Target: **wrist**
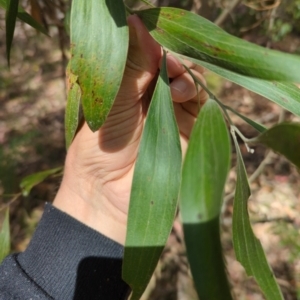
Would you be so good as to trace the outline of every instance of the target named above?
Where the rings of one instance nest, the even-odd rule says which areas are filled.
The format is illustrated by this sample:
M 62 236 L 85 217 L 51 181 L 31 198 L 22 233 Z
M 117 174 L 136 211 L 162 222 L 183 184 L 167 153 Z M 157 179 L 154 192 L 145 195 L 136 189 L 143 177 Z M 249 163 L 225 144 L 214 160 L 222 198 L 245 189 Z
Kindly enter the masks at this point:
M 54 200 L 53 205 L 57 208 L 71 216 L 80 222 L 113 240 L 123 245 L 125 244 L 127 217 L 122 211 L 117 210 L 105 196 L 99 191 L 99 187 L 95 188 L 91 182 L 84 183 L 82 179 L 72 180 L 66 171 L 61 185 Z M 84 191 L 84 194 L 80 192 L 80 190 Z

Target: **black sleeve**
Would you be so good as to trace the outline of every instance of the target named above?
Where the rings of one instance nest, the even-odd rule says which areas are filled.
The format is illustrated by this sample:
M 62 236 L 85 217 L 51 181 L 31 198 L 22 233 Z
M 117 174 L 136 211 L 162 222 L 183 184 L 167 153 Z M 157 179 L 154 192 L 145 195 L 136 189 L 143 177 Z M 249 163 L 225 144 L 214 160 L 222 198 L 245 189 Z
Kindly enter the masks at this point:
M 22 300 L 37 299 L 46 300 L 50 299 L 65 300 L 91 300 L 95 299 L 112 300 L 125 299 L 129 292 L 129 287 L 121 278 L 123 247 L 119 244 L 111 240 L 50 205 L 46 203 L 44 214 L 28 247 L 24 253 L 11 255 L 4 260 L 0 267 L 0 300 L 18 299 Z

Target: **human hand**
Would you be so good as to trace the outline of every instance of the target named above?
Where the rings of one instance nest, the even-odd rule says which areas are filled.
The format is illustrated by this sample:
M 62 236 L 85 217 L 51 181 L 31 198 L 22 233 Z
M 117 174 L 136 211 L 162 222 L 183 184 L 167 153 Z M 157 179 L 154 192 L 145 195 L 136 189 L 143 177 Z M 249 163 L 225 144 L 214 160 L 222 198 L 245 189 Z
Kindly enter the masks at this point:
M 125 242 L 127 217 L 134 167 L 137 157 L 138 150 L 148 106 L 150 102 L 158 69 L 162 58 L 162 49 L 151 37 L 140 20 L 137 16 L 129 16 L 128 21 L 130 33 L 129 51 L 123 80 L 114 104 L 105 123 L 97 132 L 92 132 L 84 122 L 68 151 L 65 166 L 65 172 L 61 186 L 54 201 L 53 205 L 77 219 L 83 223 L 122 244 Z M 207 98 L 205 91 L 199 88 L 198 95 L 193 80 L 179 61 L 168 54 L 167 59 L 168 76 L 173 80 L 170 84 L 176 118 L 178 123 L 183 153 L 185 152 L 190 134 L 199 110 L 199 101 L 203 104 Z M 185 61 L 197 78 L 203 82 L 203 68 L 189 62 Z

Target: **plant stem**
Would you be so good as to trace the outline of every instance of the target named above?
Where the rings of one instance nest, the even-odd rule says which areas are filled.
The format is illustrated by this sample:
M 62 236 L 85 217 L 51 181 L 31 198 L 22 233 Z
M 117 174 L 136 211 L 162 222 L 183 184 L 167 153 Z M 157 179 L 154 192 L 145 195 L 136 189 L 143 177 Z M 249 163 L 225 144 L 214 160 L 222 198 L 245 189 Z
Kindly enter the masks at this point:
M 254 140 L 246 138 L 235 125 L 232 125 L 234 130 L 235 130 L 235 131 L 240 137 L 243 141 L 243 142 L 248 143 L 250 143 Z
M 233 0 L 231 4 L 226 8 L 223 11 L 220 15 L 215 21 L 214 23 L 219 26 L 223 23 L 230 14 L 240 2 L 242 0 Z
M 177 56 L 181 62 L 183 66 L 191 76 L 193 78 L 194 82 L 198 84 L 208 93 L 209 97 L 217 102 L 224 113 L 224 114 L 230 125 L 230 129 L 231 133 L 233 131 L 237 133 L 243 141 L 249 153 L 253 153 L 255 151 L 249 147 L 247 143 L 255 142 L 255 138 L 253 139 L 249 139 L 245 137 L 233 123 L 227 111 L 228 110 L 232 110 L 231 108 L 225 105 L 205 86 L 192 72 L 189 67 L 186 66 L 181 58 Z
M 190 74 L 194 81 L 195 82 L 201 86 L 207 93 L 211 99 L 215 100 L 219 105 L 223 111 L 226 117 L 226 118 L 230 124 L 231 125 L 233 125 L 232 121 L 230 117 L 227 112 L 225 105 L 207 88 L 192 72 L 182 61 L 182 64 L 189 74 Z
M 154 5 L 150 2 L 146 0 L 139 0 L 142 2 L 148 5 L 148 6 L 155 7 L 157 6 Z
M 21 193 L 17 193 L 19 194 L 15 194 L 13 198 L 11 200 L 0 207 L 0 212 L 6 208 L 8 207 L 22 195 Z
M 134 12 L 131 8 L 126 5 L 125 6 L 126 12 L 130 14 L 130 15 L 134 14 Z

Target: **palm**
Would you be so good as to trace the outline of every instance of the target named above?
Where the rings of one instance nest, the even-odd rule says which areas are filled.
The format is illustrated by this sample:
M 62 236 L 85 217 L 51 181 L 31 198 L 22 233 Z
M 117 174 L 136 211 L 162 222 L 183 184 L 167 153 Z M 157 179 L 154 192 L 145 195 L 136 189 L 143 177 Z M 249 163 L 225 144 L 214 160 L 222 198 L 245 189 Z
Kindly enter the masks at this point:
M 150 103 L 153 87 L 162 55 L 161 47 L 153 40 L 137 16 L 131 16 L 128 20 L 130 31 L 130 42 L 129 53 L 122 83 L 114 104 L 106 121 L 99 131 L 93 133 L 85 123 L 79 131 L 69 149 L 66 163 L 65 182 L 78 182 L 76 186 L 71 187 L 72 192 L 76 198 L 80 199 L 83 207 L 89 207 L 92 212 L 96 212 L 94 217 L 87 222 L 92 228 L 104 228 L 99 219 L 108 222 L 115 220 L 126 229 L 128 206 L 132 182 L 134 165 L 137 158 L 138 149 L 143 129 L 148 104 Z M 175 112 L 180 131 L 183 151 L 184 151 L 199 108 L 198 100 L 205 100 L 206 96 L 203 91 L 198 95 L 191 77 L 179 62 L 168 55 L 168 76 L 172 78 L 171 89 Z M 202 69 L 190 63 L 186 62 L 192 68 L 195 75 L 202 81 Z M 73 210 L 72 215 L 80 219 L 77 212 Z M 56 200 L 56 204 L 63 210 L 63 206 Z M 119 230 L 115 233 L 119 236 Z

